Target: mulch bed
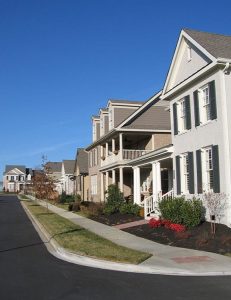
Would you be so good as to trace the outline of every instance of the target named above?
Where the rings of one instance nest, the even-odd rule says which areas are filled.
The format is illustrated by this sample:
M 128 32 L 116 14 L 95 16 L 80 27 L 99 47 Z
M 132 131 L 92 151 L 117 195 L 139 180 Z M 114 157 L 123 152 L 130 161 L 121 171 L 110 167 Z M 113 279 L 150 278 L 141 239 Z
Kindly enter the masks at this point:
M 225 225 L 217 224 L 216 227 L 216 233 L 214 237 L 212 235 L 210 229 L 210 223 L 205 222 L 200 225 L 191 229 L 178 233 L 171 230 L 163 227 L 155 228 L 150 228 L 148 224 L 138 226 L 124 229 L 125 231 L 140 237 L 154 241 L 159 243 L 178 247 L 187 248 L 212 252 L 220 254 L 224 254 L 231 253 L 231 229 Z
M 143 217 L 137 216 L 131 215 L 133 214 L 127 214 L 115 213 L 111 215 L 102 215 L 96 216 L 90 218 L 96 221 L 107 225 L 112 226 L 120 224 L 123 224 L 135 221 L 142 220 L 143 220 Z

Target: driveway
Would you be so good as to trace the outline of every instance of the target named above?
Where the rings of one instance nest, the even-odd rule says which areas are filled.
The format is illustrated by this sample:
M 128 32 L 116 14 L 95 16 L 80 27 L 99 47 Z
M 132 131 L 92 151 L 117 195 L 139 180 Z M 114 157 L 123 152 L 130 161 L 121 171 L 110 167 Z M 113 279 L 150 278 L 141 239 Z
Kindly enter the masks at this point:
M 0 299 L 4 300 L 13 299 L 20 300 L 33 299 L 66 299 L 134 299 L 204 299 L 221 299 L 223 300 L 231 298 L 231 292 L 230 277 L 188 277 L 168 276 L 136 274 L 102 270 L 79 266 L 59 260 L 51 255 L 46 249 L 41 240 L 20 204 L 19 200 L 14 196 L 0 196 Z

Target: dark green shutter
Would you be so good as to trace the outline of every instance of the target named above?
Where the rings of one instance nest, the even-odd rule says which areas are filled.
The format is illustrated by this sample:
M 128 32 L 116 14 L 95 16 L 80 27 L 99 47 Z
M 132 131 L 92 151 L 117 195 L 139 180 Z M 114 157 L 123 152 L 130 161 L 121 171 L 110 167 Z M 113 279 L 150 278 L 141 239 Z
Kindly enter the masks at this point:
M 189 175 L 189 192 L 190 194 L 194 194 L 194 171 L 193 156 L 193 152 L 188 152 L 188 159 Z
M 219 156 L 218 145 L 216 145 L 212 147 L 212 151 L 213 167 L 213 191 L 216 193 L 220 193 L 220 181 L 219 160 Z
M 194 91 L 193 95 L 194 97 L 194 108 L 195 122 L 195 126 L 199 126 L 200 124 L 200 119 L 199 104 L 198 91 Z
M 203 189 L 202 188 L 202 169 L 201 154 L 201 150 L 197 150 L 196 152 L 196 156 L 197 172 L 197 188 L 198 194 L 202 193 Z
M 176 156 L 176 179 L 175 177 L 176 183 L 176 190 L 177 188 L 176 192 L 178 196 L 179 195 L 181 194 L 181 181 L 180 166 L 180 156 Z
M 191 112 L 190 103 L 190 99 L 189 95 L 185 97 L 185 101 L 186 115 L 186 129 L 191 129 Z
M 216 99 L 215 82 L 216 81 L 212 81 L 208 83 L 209 87 L 209 93 L 211 109 L 210 114 L 211 120 L 215 119 L 217 118 L 217 114 Z
M 177 112 L 177 105 L 175 102 L 173 105 L 173 115 L 174 129 L 174 135 L 177 135 L 178 133 L 178 127 Z

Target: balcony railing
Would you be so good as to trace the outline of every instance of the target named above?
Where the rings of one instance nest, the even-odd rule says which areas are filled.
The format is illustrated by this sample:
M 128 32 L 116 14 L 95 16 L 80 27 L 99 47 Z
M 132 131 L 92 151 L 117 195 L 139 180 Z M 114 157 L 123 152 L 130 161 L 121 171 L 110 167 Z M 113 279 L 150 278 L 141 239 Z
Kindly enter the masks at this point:
M 126 160 L 130 160 L 135 159 L 144 155 L 150 152 L 152 150 L 143 150 L 127 149 L 123 149 L 122 152 L 122 158 L 120 151 L 116 152 L 116 154 L 114 153 L 110 153 L 109 156 L 105 157 L 102 158 L 104 159 L 101 159 L 101 165 L 102 167 L 108 165 L 121 161 Z

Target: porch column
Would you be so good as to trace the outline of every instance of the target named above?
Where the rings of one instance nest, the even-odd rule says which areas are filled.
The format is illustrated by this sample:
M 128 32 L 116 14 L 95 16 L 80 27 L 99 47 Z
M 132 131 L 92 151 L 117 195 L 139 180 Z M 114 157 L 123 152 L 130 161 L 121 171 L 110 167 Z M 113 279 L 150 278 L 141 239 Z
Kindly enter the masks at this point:
M 139 204 L 140 204 L 141 200 L 141 196 L 140 179 L 140 168 L 138 167 L 134 167 L 133 170 L 133 187 L 134 203 Z
M 104 198 L 104 175 L 105 174 L 101 173 L 101 196 L 100 201 L 103 201 L 103 203 L 105 199 Z
M 114 155 L 115 147 L 115 139 L 112 139 L 112 151 Z
M 105 183 L 106 190 L 108 190 L 109 182 L 109 173 L 107 170 L 106 175 L 106 185 Z
M 119 169 L 119 178 L 120 182 L 119 187 L 121 192 L 123 193 L 123 169 L 121 166 Z
M 160 163 L 158 162 L 154 162 L 156 163 L 152 163 L 152 185 L 153 195 L 153 199 L 157 201 L 158 199 L 158 195 L 161 190 L 161 174 Z
M 119 144 L 120 156 L 120 160 L 123 160 L 123 135 L 121 132 L 119 135 Z
M 115 184 L 115 169 L 113 169 L 112 172 L 112 184 Z
M 106 150 L 105 157 L 108 157 L 108 143 L 106 143 Z

